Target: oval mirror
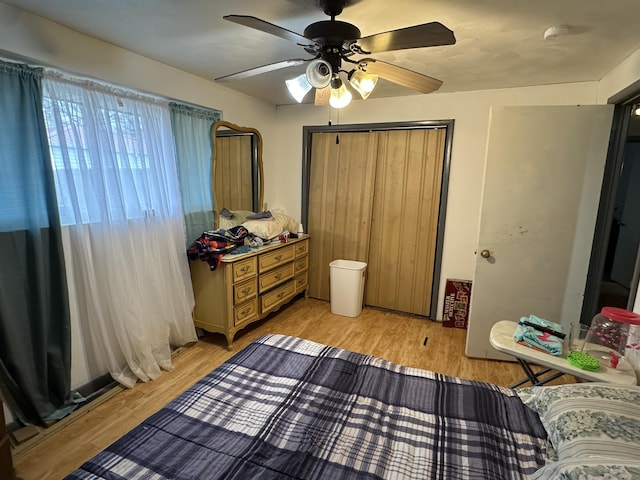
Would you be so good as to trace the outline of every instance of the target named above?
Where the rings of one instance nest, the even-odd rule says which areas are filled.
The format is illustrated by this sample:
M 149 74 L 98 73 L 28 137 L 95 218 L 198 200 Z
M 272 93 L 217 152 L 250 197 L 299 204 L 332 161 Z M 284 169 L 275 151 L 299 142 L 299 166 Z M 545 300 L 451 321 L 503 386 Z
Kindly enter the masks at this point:
M 219 213 L 224 207 L 230 211 L 239 210 L 258 212 L 262 210 L 263 197 L 262 137 L 258 130 L 250 127 L 242 127 L 226 121 L 218 121 L 212 127 L 213 157 L 212 182 L 216 229 L 219 224 Z

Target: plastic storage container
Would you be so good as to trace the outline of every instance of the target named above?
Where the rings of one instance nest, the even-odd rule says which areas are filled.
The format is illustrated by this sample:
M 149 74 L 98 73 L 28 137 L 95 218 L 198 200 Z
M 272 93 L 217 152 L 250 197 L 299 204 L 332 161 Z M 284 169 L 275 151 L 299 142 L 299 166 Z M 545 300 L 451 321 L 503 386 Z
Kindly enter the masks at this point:
M 352 317 L 356 317 L 360 315 L 362 309 L 365 279 L 365 275 L 367 264 L 363 262 L 346 260 L 341 259 L 330 262 L 330 281 L 331 313 L 344 316 Z
M 618 368 L 620 361 L 624 358 L 627 347 L 629 332 L 631 326 L 640 326 L 640 315 L 620 308 L 612 307 L 603 307 L 601 312 L 593 318 L 585 340 L 583 351 L 584 352 L 599 359 L 602 365 L 612 368 Z

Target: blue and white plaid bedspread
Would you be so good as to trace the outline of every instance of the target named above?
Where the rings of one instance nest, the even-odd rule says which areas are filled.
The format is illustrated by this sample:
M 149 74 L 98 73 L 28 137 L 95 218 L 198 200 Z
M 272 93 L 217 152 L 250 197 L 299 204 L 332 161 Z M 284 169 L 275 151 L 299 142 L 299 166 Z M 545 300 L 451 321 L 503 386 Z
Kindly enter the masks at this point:
M 71 474 L 69 479 L 344 479 L 523 479 L 545 463 L 546 433 L 536 414 L 525 406 L 512 390 L 485 383 L 464 380 L 395 364 L 381 359 L 282 335 L 268 335 L 251 344 L 148 419 Z

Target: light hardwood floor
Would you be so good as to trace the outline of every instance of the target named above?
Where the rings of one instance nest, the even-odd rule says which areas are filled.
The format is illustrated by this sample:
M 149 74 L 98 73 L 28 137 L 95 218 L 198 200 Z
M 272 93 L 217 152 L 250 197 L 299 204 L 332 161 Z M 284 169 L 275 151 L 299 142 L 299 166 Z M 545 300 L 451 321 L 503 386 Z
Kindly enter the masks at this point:
M 353 318 L 331 315 L 329 302 L 300 298 L 287 307 L 238 333 L 231 351 L 227 350 L 224 335 L 208 334 L 194 345 L 182 351 L 173 358 L 174 368 L 154 381 L 137 384 L 134 388 L 117 391 L 110 399 L 76 414 L 66 425 L 46 435 L 32 446 L 15 453 L 14 462 L 18 478 L 23 480 L 60 479 L 152 414 L 209 372 L 252 341 L 266 333 L 280 333 L 299 337 L 362 353 L 375 355 L 397 363 L 459 377 L 485 381 L 507 386 L 524 376 L 517 363 L 467 358 L 464 354 L 466 330 L 444 327 L 439 323 L 421 317 L 365 307 L 359 317 Z M 573 377 L 563 376 L 554 383 L 573 382 Z

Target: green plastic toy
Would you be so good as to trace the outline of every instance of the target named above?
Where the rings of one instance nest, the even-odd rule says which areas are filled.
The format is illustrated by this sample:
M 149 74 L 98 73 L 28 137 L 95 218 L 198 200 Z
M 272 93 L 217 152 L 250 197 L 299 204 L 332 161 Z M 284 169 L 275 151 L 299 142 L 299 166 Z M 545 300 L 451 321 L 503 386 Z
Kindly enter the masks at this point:
M 571 364 L 581 369 L 589 371 L 597 371 L 600 367 L 600 363 L 598 359 L 592 356 L 582 352 L 578 351 L 574 351 L 569 354 L 566 360 Z

